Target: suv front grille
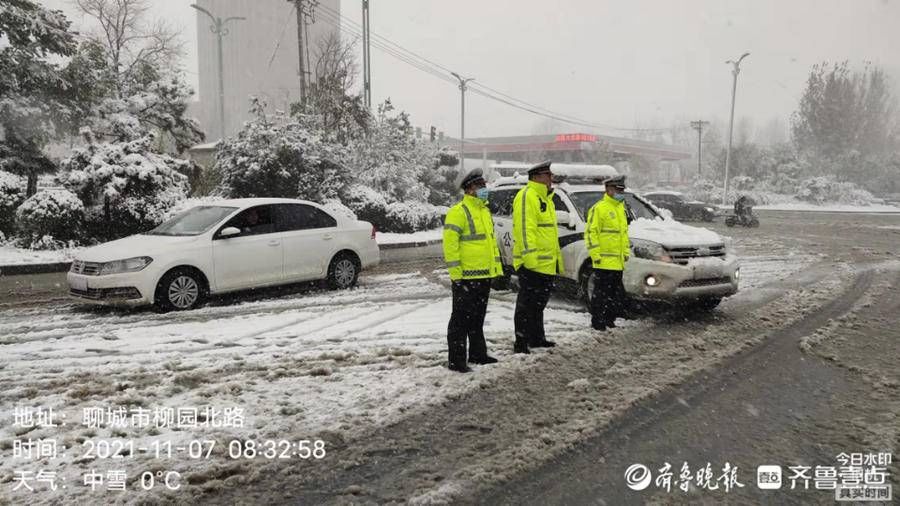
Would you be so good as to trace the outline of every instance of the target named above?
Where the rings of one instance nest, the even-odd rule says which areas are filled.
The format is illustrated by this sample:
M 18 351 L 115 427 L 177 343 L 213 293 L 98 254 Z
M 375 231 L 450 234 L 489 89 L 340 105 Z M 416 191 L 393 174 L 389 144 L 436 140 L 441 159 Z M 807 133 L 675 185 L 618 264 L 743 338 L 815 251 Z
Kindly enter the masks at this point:
M 673 248 L 667 249 L 674 263 L 682 265 L 686 265 L 691 258 L 696 258 L 715 257 L 722 258 L 726 256 L 725 245 L 712 245 L 714 246 L 695 247 Z
M 70 272 L 91 276 L 99 275 L 101 268 L 101 263 L 93 262 L 86 262 L 78 260 L 74 260 L 70 268 Z
M 721 277 L 719 278 L 695 279 L 685 280 L 679 284 L 679 287 L 685 288 L 694 287 L 712 286 L 716 285 L 725 284 L 731 284 L 731 279 L 727 277 Z

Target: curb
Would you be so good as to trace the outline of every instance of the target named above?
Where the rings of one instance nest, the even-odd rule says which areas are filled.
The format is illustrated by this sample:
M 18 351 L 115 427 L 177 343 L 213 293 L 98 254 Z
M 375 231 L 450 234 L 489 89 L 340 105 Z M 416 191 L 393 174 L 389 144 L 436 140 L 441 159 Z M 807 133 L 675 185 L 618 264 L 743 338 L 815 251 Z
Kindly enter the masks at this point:
M 399 243 L 379 244 L 379 250 L 386 250 L 399 249 L 420 247 L 424 247 L 442 243 L 442 239 L 431 239 L 433 240 L 404 243 Z
M 25 264 L 0 266 L 0 276 L 29 275 L 51 273 L 65 272 L 69 270 L 72 262 L 56 262 L 58 263 L 35 264 Z

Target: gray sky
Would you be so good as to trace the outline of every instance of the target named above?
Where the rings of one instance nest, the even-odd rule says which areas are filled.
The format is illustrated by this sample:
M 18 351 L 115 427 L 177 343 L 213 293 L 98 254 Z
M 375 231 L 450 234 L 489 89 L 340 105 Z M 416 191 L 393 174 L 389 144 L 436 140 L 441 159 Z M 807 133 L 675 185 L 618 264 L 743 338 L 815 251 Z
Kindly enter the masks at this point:
M 622 127 L 671 125 L 675 121 L 699 118 L 727 119 L 731 88 L 730 67 L 723 62 L 749 50 L 739 78 L 736 117 L 749 116 L 758 128 L 775 116 L 786 120 L 796 106 L 810 67 L 816 62 L 849 60 L 856 66 L 867 60 L 885 67 L 895 78 L 900 75 L 900 0 L 573 0 L 557 2 L 514 0 L 371 0 L 371 31 L 502 92 L 549 109 L 594 122 Z M 432 124 L 456 137 L 459 127 L 459 90 L 454 86 L 423 73 L 373 48 L 372 59 L 373 99 L 378 102 L 390 95 L 397 107 L 410 112 L 414 124 L 426 127 Z M 467 96 L 467 136 L 533 134 L 545 120 L 471 94 Z M 155 0 L 155 14 L 183 28 L 188 54 L 184 63 L 189 82 L 196 82 L 196 20 L 189 0 Z M 360 0 L 342 0 L 343 15 L 359 22 Z M 44 4 L 74 13 L 66 0 L 43 0 Z M 563 131 L 586 131 L 584 127 L 560 126 Z

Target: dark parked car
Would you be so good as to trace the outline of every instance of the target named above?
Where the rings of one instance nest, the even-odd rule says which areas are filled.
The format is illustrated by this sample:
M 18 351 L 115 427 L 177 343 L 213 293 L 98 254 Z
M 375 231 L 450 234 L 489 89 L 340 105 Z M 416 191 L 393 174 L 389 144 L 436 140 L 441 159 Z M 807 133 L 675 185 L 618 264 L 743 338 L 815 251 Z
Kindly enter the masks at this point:
M 652 202 L 655 206 L 667 209 L 671 211 L 675 219 L 681 221 L 704 221 L 709 222 L 714 220 L 717 214 L 714 206 L 703 202 L 695 201 L 687 201 L 682 193 L 671 191 L 659 191 L 642 194 L 644 197 Z

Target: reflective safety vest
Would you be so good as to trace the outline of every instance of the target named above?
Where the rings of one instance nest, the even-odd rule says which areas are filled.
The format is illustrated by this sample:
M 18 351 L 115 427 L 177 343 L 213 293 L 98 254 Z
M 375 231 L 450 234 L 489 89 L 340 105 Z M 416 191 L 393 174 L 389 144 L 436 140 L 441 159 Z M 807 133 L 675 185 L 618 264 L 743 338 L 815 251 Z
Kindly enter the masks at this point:
M 443 254 L 451 280 L 492 278 L 503 275 L 500 253 L 494 233 L 494 227 L 490 211 L 482 200 L 467 194 L 461 202 L 450 208 L 446 216 L 443 234 Z
M 558 238 L 557 220 L 552 191 L 549 194 L 546 185 L 531 181 L 515 195 L 512 207 L 513 223 L 513 262 L 515 270 L 524 265 L 527 270 L 553 275 L 564 272 L 564 265 Z
M 605 193 L 603 198 L 594 205 L 588 212 L 587 223 L 584 234 L 584 241 L 595 269 L 622 271 L 630 253 L 630 243 L 628 235 L 628 225 L 625 210 L 625 204 L 616 200 Z

